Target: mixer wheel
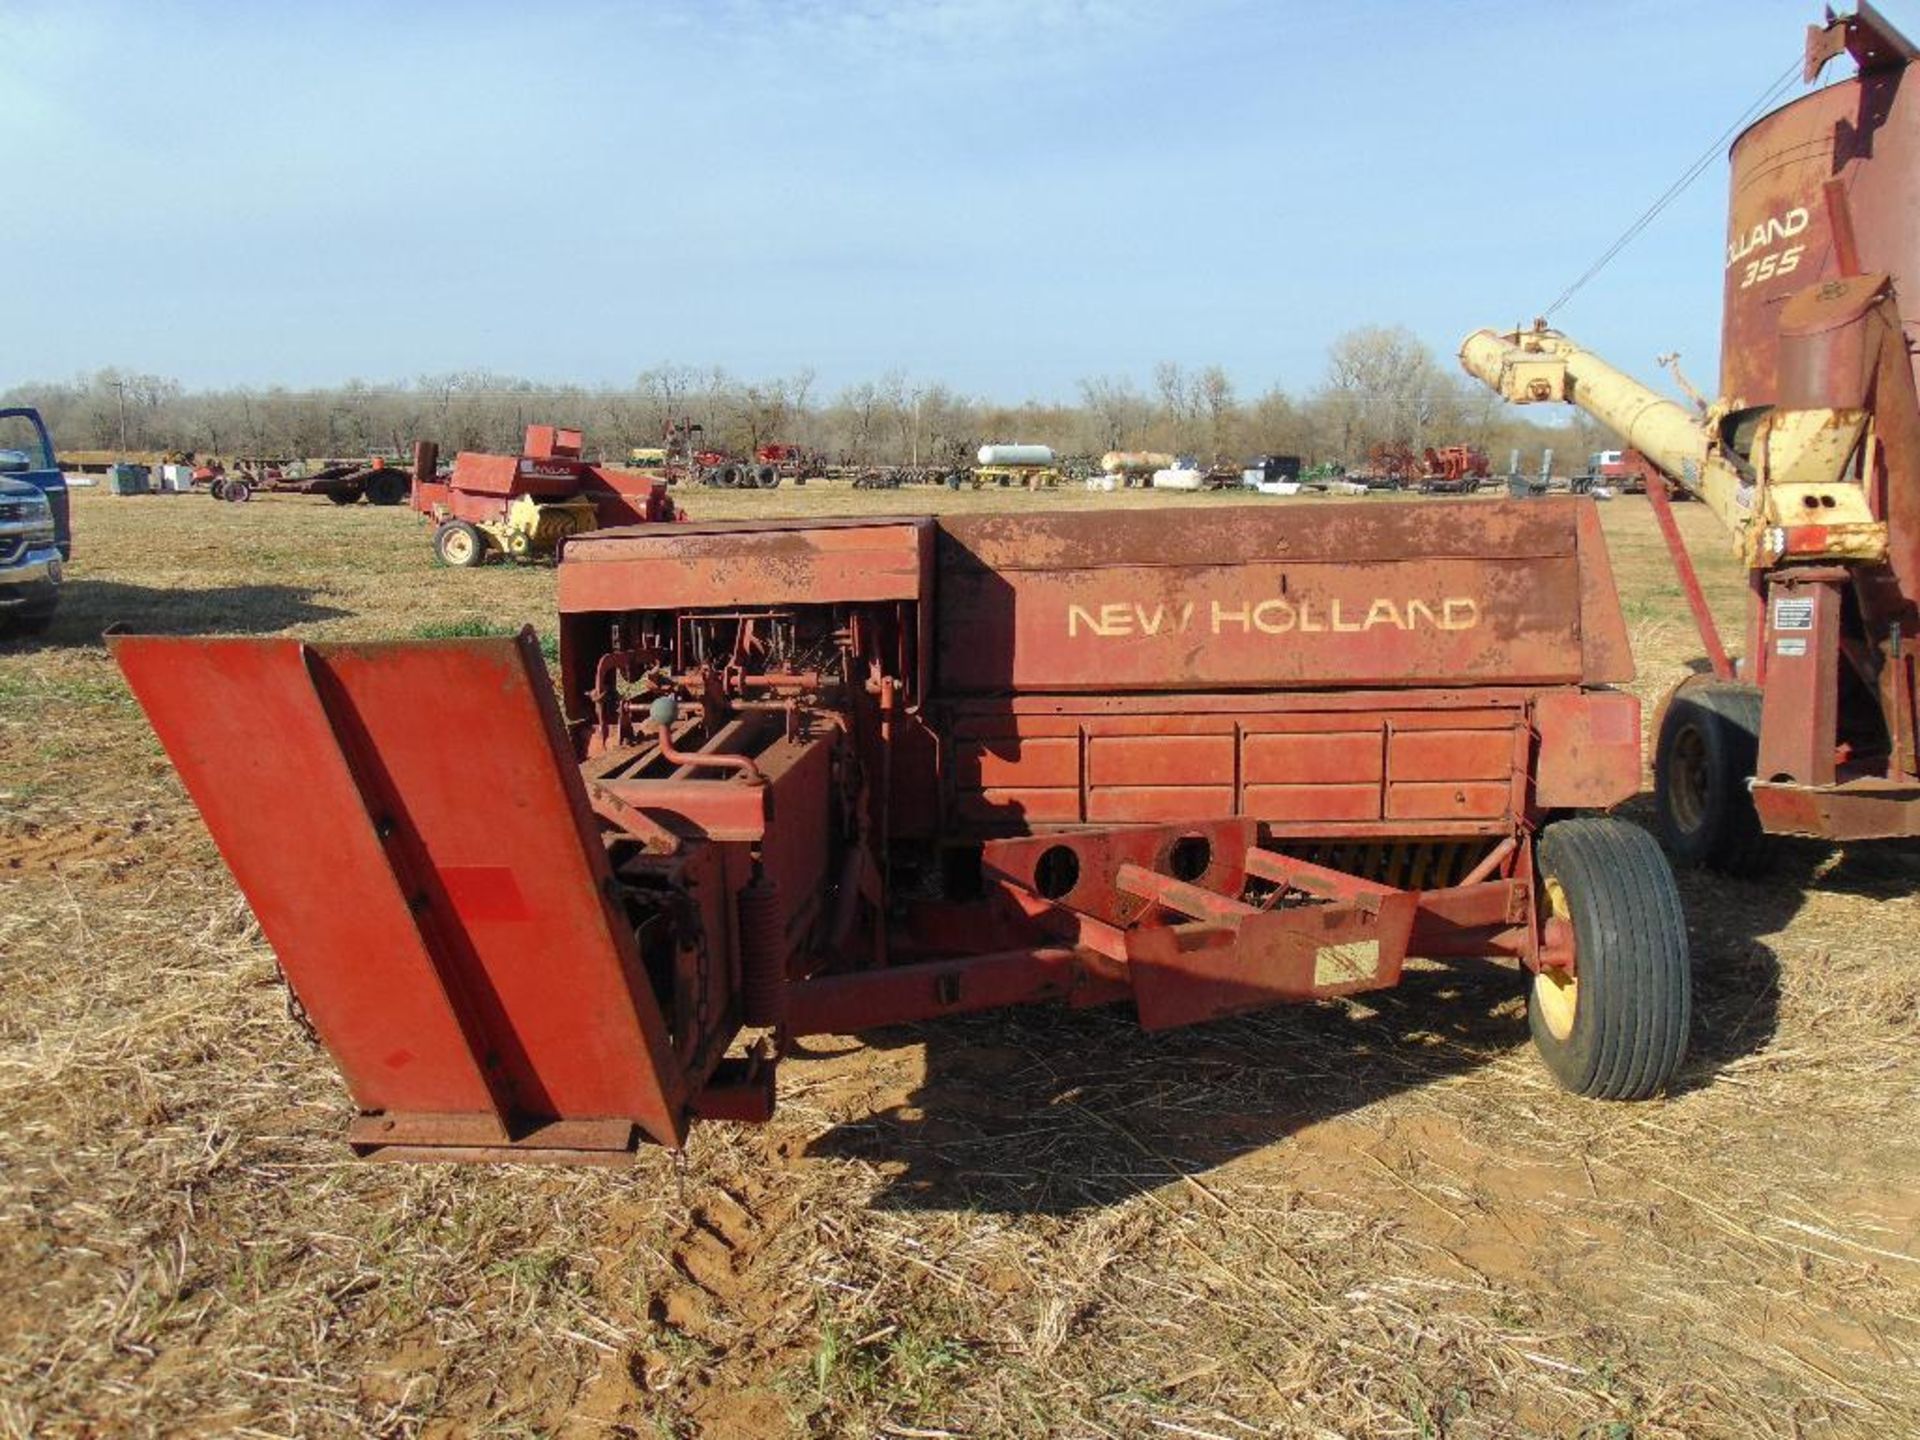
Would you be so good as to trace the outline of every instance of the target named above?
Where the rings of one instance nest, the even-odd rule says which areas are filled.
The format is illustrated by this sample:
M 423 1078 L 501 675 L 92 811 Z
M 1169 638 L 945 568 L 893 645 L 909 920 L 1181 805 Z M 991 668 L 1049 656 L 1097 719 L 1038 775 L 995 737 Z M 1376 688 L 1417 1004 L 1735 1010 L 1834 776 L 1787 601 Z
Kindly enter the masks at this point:
M 1685 1056 L 1691 1015 L 1690 961 L 1684 916 L 1670 866 L 1652 835 L 1611 817 L 1580 817 L 1554 823 L 1542 830 L 1536 851 L 1541 915 L 1550 940 L 1571 938 L 1573 965 L 1544 968 L 1532 977 L 1528 1007 L 1530 1031 L 1541 1058 L 1564 1088 L 1592 1099 L 1647 1099 L 1668 1083 Z
M 1656 743 L 1654 764 L 1657 829 L 1668 852 L 1681 864 L 1707 867 L 1734 876 L 1752 876 L 1764 870 L 1771 859 L 1771 849 L 1747 785 L 1756 772 L 1762 698 L 1757 688 L 1723 683 L 1685 685 L 1669 702 Z

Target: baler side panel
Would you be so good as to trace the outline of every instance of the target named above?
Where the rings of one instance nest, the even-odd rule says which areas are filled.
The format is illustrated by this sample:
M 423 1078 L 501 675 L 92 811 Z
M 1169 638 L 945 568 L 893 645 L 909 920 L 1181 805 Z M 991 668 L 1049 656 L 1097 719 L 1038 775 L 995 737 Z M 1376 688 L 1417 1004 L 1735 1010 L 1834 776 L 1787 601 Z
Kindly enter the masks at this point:
M 491 1118 L 477 1135 L 499 1144 L 550 1121 L 624 1119 L 671 1145 L 683 1140 L 688 1082 L 674 1064 L 663 1019 L 609 898 L 612 881 L 531 640 L 312 647 L 289 641 L 147 639 L 115 642 L 121 664 L 361 1108 L 403 1119 L 407 1138 L 433 1144 L 437 1117 L 447 1143 L 474 1143 L 473 1115 Z M 271 747 L 252 742 L 263 726 L 276 737 Z
M 1587 501 L 1577 511 L 1577 542 L 1580 559 L 1580 603 L 1572 621 L 1582 645 L 1584 660 L 1581 682 L 1590 686 L 1628 684 L 1636 675 L 1631 646 L 1597 506 Z
M 506 1107 L 477 1063 L 479 1047 L 413 921 L 407 898 L 384 854 L 370 814 L 310 681 L 304 648 L 298 641 L 113 638 L 109 645 L 273 948 L 292 989 L 337 1061 L 360 1110 L 441 1114 L 488 1113 L 503 1121 Z M 256 743 L 262 731 L 276 737 L 272 746 Z
M 1591 501 L 1409 507 L 1332 506 L 1310 515 L 1248 508 L 1222 517 L 1218 527 L 1160 527 L 1151 540 L 1124 532 L 1119 517 L 1033 516 L 1011 531 L 1004 517 L 943 521 L 939 560 L 938 687 L 942 695 L 1192 690 L 1214 688 L 1375 688 L 1435 685 L 1579 683 L 1592 667 L 1582 645 L 1582 604 L 1608 605 L 1587 581 L 1580 550 L 1599 531 L 1581 522 Z

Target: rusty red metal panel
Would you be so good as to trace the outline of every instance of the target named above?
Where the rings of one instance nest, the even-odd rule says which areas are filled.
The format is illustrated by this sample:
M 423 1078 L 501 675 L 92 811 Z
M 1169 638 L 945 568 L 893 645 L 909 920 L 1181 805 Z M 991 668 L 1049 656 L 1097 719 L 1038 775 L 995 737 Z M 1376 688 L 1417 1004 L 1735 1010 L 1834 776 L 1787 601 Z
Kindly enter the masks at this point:
M 1920 272 L 1920 240 L 1911 219 L 1920 203 L 1920 95 L 1904 79 L 1904 60 L 1896 58 L 1804 96 L 1760 118 L 1733 142 L 1725 267 L 1720 394 L 1739 406 L 1771 404 L 1778 400 L 1778 311 L 1797 290 L 1843 274 L 1831 216 L 1822 192 L 1834 180 L 1845 190 L 1861 269 L 1910 277 Z
M 1386 811 L 1388 818 L 1394 820 L 1420 820 L 1499 816 L 1510 812 L 1511 788 L 1509 782 L 1465 781 L 1434 783 L 1392 783 L 1388 788 Z
M 484 1114 L 495 1139 L 504 1139 L 505 1100 L 478 1063 L 478 1025 L 452 994 L 416 925 L 409 899 L 386 858 L 371 815 L 310 680 L 304 646 L 293 640 L 214 640 L 115 636 L 109 646 L 250 905 L 294 992 L 320 1032 L 362 1111 Z
M 1535 767 L 1535 802 L 1540 809 L 1607 809 L 1637 794 L 1642 780 L 1642 747 L 1639 699 L 1630 693 L 1562 691 L 1543 694 L 1536 703 L 1534 719 L 1540 742 Z
M 1086 957 L 1071 948 L 1054 947 L 933 962 L 812 979 L 790 986 L 788 1001 L 788 1030 L 795 1035 L 852 1033 L 884 1025 L 901 1024 L 1017 1004 L 1070 998 L 1076 991 L 1097 990 L 1101 999 L 1123 999 L 1126 987 L 1098 980 L 1088 971 Z
M 1785 571 L 1772 577 L 1768 589 L 1765 639 L 1768 655 L 1768 675 L 1764 690 L 1757 779 L 1767 782 L 1789 780 L 1808 785 L 1830 785 L 1837 779 L 1836 745 L 1839 704 L 1839 673 L 1843 596 L 1852 579 L 1843 569 Z
M 968 789 L 1014 786 L 1033 788 L 1078 786 L 1080 779 L 1080 745 L 1077 737 L 1023 736 L 1012 734 L 978 742 L 965 742 L 955 745 L 953 759 L 955 784 Z
M 1416 507 L 1323 506 L 1310 513 L 1250 506 L 1204 527 L 1175 526 L 1158 517 L 1105 514 L 944 519 L 939 557 L 939 684 L 944 692 L 1186 690 L 1209 688 L 1578 681 L 1587 669 L 1581 638 L 1582 581 L 1575 504 L 1473 503 L 1470 519 L 1454 505 Z
M 1276 823 L 1332 821 L 1349 822 L 1372 821 L 1381 818 L 1383 799 L 1380 784 L 1375 782 L 1354 784 L 1247 785 L 1241 794 L 1244 813 L 1253 818 Z
M 1088 781 L 1092 787 L 1147 787 L 1204 784 L 1207 780 L 1233 776 L 1237 736 L 1226 733 L 1209 736 L 1156 735 L 1152 736 L 1095 736 L 1088 745 Z
M 1508 779 L 1513 771 L 1513 735 L 1511 727 L 1501 730 L 1396 730 L 1390 740 L 1388 766 L 1390 782 L 1490 779 Z
M 425 903 L 471 984 L 488 995 L 488 1042 L 526 1115 L 560 1118 L 630 1116 L 666 1144 L 684 1135 L 685 1080 L 673 1062 L 665 1027 L 623 921 L 610 899 L 611 878 L 579 773 L 572 762 L 536 645 L 522 639 L 318 648 L 316 680 L 350 760 L 392 820 L 395 846 L 407 857 Z M 470 756 L 486 756 L 484 773 L 476 776 Z
M 1382 727 L 1377 724 L 1366 730 L 1333 730 L 1329 733 L 1248 733 L 1243 740 L 1242 777 L 1248 787 L 1284 783 L 1320 784 L 1335 780 L 1343 782 L 1379 781 L 1383 773 L 1385 747 Z M 1315 717 L 1330 727 L 1338 723 L 1337 717 Z
M 925 593 L 931 520 L 911 519 L 809 526 L 750 522 L 695 524 L 590 533 L 569 541 L 567 563 L 559 571 L 559 606 L 562 613 L 870 601 L 917 600 Z
M 430 1115 L 482 1109 L 471 1088 L 449 1083 L 471 1066 L 485 1073 L 491 1108 L 510 1130 L 549 1120 L 626 1118 L 666 1144 L 684 1139 L 687 1081 L 673 1060 L 662 1018 L 610 895 L 611 877 L 533 640 L 323 646 L 247 641 L 121 641 L 118 652 L 149 714 L 163 717 L 173 756 L 239 879 L 293 981 L 364 1108 Z M 458 1022 L 458 1033 L 435 1021 L 443 1004 Z M 272 746 L 239 741 L 266 732 Z
M 1147 929 L 1131 932 L 1129 970 L 1142 1027 L 1151 1032 L 1289 1002 L 1353 994 L 1398 984 L 1416 908 L 1416 896 L 1402 892 L 1372 912 L 1345 904 L 1313 905 L 1250 915 L 1229 926 L 1207 924 Z
M 1123 865 L 1167 873 L 1180 868 L 1190 880 L 1226 895 L 1238 894 L 1246 882 L 1244 858 L 1257 837 L 1256 825 L 1245 819 L 1218 819 L 1192 825 L 1131 826 L 992 841 L 983 846 L 982 867 L 987 874 L 1114 926 L 1137 920 L 1146 907 L 1137 895 L 1123 893 L 1116 878 Z M 1070 866 L 1059 861 L 1063 850 L 1073 857 Z

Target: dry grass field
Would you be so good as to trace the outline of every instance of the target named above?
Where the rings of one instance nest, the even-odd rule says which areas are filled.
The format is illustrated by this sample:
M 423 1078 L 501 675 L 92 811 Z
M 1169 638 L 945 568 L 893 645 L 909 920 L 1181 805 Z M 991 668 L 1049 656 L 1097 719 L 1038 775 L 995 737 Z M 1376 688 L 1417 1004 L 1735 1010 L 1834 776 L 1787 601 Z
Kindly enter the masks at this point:
M 1795 845 L 1765 884 L 1684 876 L 1699 996 L 1693 1052 L 1673 1094 L 1648 1105 L 1608 1106 L 1561 1094 L 1530 1054 L 1518 978 L 1496 968 L 1422 972 L 1385 995 L 1147 1037 L 1123 1013 L 1025 1011 L 824 1044 L 784 1069 L 781 1114 L 767 1128 L 702 1127 L 680 1164 L 658 1152 L 621 1171 L 362 1166 L 340 1144 L 348 1102 L 331 1066 L 290 1021 L 269 950 L 101 644 L 102 627 L 372 638 L 552 619 L 549 570 L 437 570 L 412 515 L 287 497 L 228 507 L 199 498 L 82 495 L 68 605 L 47 642 L 0 649 L 0 1436 L 987 1436 L 1782 1437 L 1920 1434 L 1920 853 Z M 1642 499 L 1603 507 L 1649 703 L 1699 653 Z M 856 492 L 816 486 L 767 494 L 689 494 L 695 514 L 1163 504 L 1169 525 L 1230 524 L 1214 496 Z M 1717 560 L 1707 576 L 1727 621 L 1738 615 L 1737 576 Z M 1724 550 L 1711 517 L 1684 506 L 1681 519 L 1711 559 Z M 328 856 L 303 857 L 325 888 Z

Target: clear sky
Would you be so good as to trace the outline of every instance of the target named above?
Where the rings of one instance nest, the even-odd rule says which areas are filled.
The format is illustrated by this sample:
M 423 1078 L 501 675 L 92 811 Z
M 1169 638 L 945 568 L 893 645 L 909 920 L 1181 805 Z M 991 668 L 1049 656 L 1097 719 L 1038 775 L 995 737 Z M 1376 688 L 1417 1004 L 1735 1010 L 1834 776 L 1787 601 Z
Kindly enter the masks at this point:
M 1266 0 L 851 0 L 654 0 L 650 3 L 0 3 L 0 152 L 9 175 L 0 226 L 0 386 L 116 365 L 207 384 L 318 385 L 479 367 L 551 381 L 624 384 L 653 364 L 721 365 L 748 379 L 813 367 L 819 395 L 893 368 L 995 399 L 1070 398 L 1088 374 L 1148 376 L 1156 360 L 1224 364 L 1243 393 L 1316 383 L 1329 340 L 1359 323 L 1404 323 L 1445 355 L 1470 328 L 1531 319 L 1797 58 L 1814 0 L 1366 0 L 1345 4 Z M 1715 371 L 1727 180 L 1723 159 L 1555 319 L 1636 373 L 1673 348 L 1703 384 Z M 1920 35 L 1920 0 L 1886 0 L 1882 12 Z

